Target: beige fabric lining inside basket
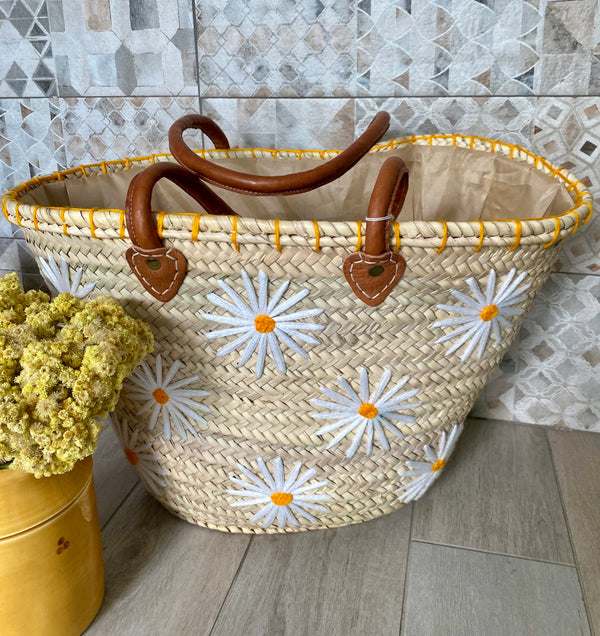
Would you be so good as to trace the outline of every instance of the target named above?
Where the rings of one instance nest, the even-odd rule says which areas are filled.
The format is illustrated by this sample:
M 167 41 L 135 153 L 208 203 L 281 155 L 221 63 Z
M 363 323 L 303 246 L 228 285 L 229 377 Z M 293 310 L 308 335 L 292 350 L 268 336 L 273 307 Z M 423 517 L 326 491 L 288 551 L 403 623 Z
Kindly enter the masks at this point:
M 559 215 L 573 207 L 573 201 L 562 182 L 530 165 L 493 153 L 454 147 L 416 146 L 405 145 L 390 151 L 372 153 L 363 158 L 356 166 L 336 181 L 310 192 L 296 195 L 272 197 L 254 197 L 216 188 L 217 193 L 242 217 L 289 220 L 346 221 L 365 219 L 371 193 L 382 163 L 390 156 L 400 156 L 407 164 L 410 176 L 410 185 L 405 205 L 398 221 L 426 220 L 467 221 L 471 220 L 520 219 Z M 129 182 L 142 168 L 46 183 L 24 197 L 22 201 L 40 205 L 79 208 L 120 209 L 124 207 Z M 307 158 L 297 159 L 261 157 L 248 157 L 212 160 L 216 163 L 241 172 L 268 175 L 282 174 L 314 168 L 321 160 Z M 155 188 L 152 200 L 153 210 L 172 212 L 205 212 L 196 202 L 164 178 Z

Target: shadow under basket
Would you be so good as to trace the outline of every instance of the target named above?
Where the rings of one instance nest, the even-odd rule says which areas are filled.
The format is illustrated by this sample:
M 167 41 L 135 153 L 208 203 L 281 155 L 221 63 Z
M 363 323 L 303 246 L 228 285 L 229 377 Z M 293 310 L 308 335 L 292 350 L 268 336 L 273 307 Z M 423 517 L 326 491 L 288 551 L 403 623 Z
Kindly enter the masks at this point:
M 184 255 L 185 275 L 176 294 L 164 303 L 151 295 L 132 271 L 125 254 L 133 243 L 124 203 L 131 179 L 147 167 L 172 159 L 162 155 L 82 166 L 29 181 L 4 195 L 3 208 L 8 220 L 19 225 L 38 262 L 53 270 L 57 285 L 96 283 L 93 293 L 115 296 L 131 314 L 150 323 L 156 339 L 155 351 L 126 383 L 113 422 L 129 459 L 154 497 L 175 514 L 197 525 L 235 532 L 266 533 L 337 527 L 376 518 L 420 497 L 442 472 L 472 405 L 502 359 L 557 258 L 561 242 L 586 224 L 592 212 L 591 196 L 573 174 L 521 148 L 495 141 L 461 135 L 437 135 L 393 140 L 375 147 L 341 178 L 310 192 L 283 197 L 247 197 L 231 190 L 218 193 L 239 216 L 207 214 L 195 200 L 170 183 L 158 183 L 152 196 L 153 223 L 162 246 Z M 385 262 L 405 267 L 380 303 L 371 306 L 358 297 L 343 270 L 349 256 L 364 260 L 370 220 L 364 220 L 382 164 L 390 157 L 402 158 L 411 176 L 404 206 L 397 219 L 385 217 Z M 197 154 L 220 166 L 262 175 L 307 170 L 337 156 L 338 151 L 203 150 Z M 369 265 L 368 277 L 378 275 L 379 266 Z

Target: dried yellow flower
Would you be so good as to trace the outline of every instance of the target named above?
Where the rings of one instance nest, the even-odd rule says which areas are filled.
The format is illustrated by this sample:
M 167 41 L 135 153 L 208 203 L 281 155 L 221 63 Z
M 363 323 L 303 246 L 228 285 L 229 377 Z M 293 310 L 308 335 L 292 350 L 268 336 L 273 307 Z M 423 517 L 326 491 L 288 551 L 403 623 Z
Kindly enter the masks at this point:
M 93 453 L 101 426 L 97 419 L 106 416 L 116 405 L 123 381 L 152 349 L 153 337 L 148 325 L 127 315 L 116 300 L 106 297 L 85 301 L 64 293 L 52 300 L 44 293 L 37 291 L 24 292 L 17 275 L 12 273 L 0 280 L 0 462 L 12 462 L 9 468 L 25 470 L 39 477 L 70 471 L 77 461 Z

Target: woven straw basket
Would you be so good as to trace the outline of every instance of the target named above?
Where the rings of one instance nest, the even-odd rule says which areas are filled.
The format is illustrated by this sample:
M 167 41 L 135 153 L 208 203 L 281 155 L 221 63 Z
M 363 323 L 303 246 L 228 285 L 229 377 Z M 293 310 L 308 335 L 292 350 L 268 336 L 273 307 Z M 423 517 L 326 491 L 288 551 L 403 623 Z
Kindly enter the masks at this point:
M 464 419 L 505 353 L 557 258 L 560 242 L 589 221 L 592 197 L 572 174 L 517 146 L 472 136 L 432 135 L 397 139 L 375 146 L 343 174 L 316 189 L 284 197 L 248 197 L 233 188 L 218 191 L 224 203 L 241 216 L 209 214 L 171 183 L 162 182 L 154 191 L 152 220 L 158 235 L 152 246 L 139 239 L 136 248 L 150 270 L 161 265 L 152 250 L 184 255 L 182 284 L 170 300 L 154 298 L 134 272 L 137 257 L 126 254 L 137 238 L 131 212 L 133 184 L 125 212 L 125 195 L 133 177 L 148 167 L 173 160 L 169 154 L 82 166 L 31 180 L 6 193 L 1 203 L 7 219 L 19 226 L 51 285 L 79 293 L 111 294 L 132 314 L 151 323 L 156 339 L 155 351 L 126 384 L 113 420 L 127 456 L 154 497 L 175 514 L 195 524 L 233 532 L 267 533 L 343 526 L 384 515 L 421 496 L 441 472 L 462 429 Z M 340 156 L 340 151 L 228 149 L 224 143 L 195 155 L 223 168 L 261 175 L 291 173 L 319 167 Z M 411 177 L 404 207 L 395 221 L 406 190 L 406 174 L 397 165 L 383 204 L 370 196 L 383 164 L 391 157 L 402 157 Z M 370 280 L 391 266 L 394 276 L 381 301 L 368 302 Z M 218 185 L 217 180 L 191 172 L 201 169 L 183 156 L 188 180 Z M 348 273 L 362 259 L 368 268 L 363 278 Z M 367 207 L 380 215 L 367 222 Z M 369 251 L 365 241 L 370 230 L 374 237 Z M 149 207 L 149 192 L 139 205 Z

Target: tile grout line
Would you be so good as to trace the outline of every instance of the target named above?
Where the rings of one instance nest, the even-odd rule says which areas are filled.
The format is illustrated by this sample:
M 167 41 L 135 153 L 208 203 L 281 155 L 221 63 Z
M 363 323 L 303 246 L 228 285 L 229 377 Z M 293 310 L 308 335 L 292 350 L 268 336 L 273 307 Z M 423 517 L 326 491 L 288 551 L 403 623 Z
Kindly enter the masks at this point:
M 406 561 L 404 576 L 404 582 L 402 606 L 401 616 L 401 620 L 399 628 L 399 636 L 403 636 L 405 625 L 405 616 L 408 586 L 408 574 L 410 562 L 414 516 L 415 516 L 414 509 L 414 502 L 411 502 L 411 516 L 408 541 Z
M 589 609 L 589 603 L 587 597 L 580 570 L 579 562 L 572 535 L 569 518 L 564 500 L 562 490 L 558 476 L 552 447 L 547 431 L 545 437 L 550 456 L 551 463 L 555 480 L 564 517 L 568 536 L 572 551 L 575 568 L 576 570 L 582 598 L 591 635 L 594 636 L 595 632 Z
M 110 516 L 101 527 L 101 531 L 104 531 L 120 509 L 136 488 L 141 483 L 138 479 L 128 493 L 126 494 Z
M 234 96 L 226 95 L 209 97 L 206 99 L 247 100 L 345 100 L 351 99 L 360 100 L 383 100 L 394 99 L 398 100 L 425 99 L 433 100 L 444 99 L 473 99 L 488 100 L 493 98 L 508 99 L 591 99 L 600 97 L 600 93 L 577 95 L 567 94 L 563 95 L 553 94 L 526 95 L 510 94 L 470 95 L 466 94 L 428 95 L 417 94 L 413 95 L 371 95 L 367 96 L 361 95 L 353 95 L 337 96 L 333 95 L 321 96 L 289 96 L 271 95 L 266 97 L 253 95 L 247 96 L 242 95 Z M 134 95 L 114 94 L 104 94 L 94 95 L 90 94 L 70 95 L 34 96 L 0 96 L 0 100 L 45 100 L 70 98 L 75 99 L 122 98 L 122 99 L 162 97 L 176 98 L 193 96 L 193 94 L 172 92 L 163 94 L 138 94 Z M 196 87 L 200 88 L 199 76 Z
M 516 559 L 551 565 L 555 565 L 561 567 L 567 567 L 573 569 L 577 569 L 577 565 L 567 563 L 551 561 L 543 559 L 538 559 L 531 557 L 506 553 L 498 552 L 465 546 L 441 543 L 420 539 L 413 539 L 414 542 L 423 544 L 473 552 L 482 554 L 507 558 L 514 558 Z
M 231 591 L 238 578 L 247 556 L 247 555 L 255 537 L 255 535 L 252 535 L 249 541 L 245 551 L 241 559 L 235 574 L 227 591 L 220 606 L 215 618 L 214 622 L 209 633 L 209 636 L 212 636 L 214 630 L 224 606 Z

